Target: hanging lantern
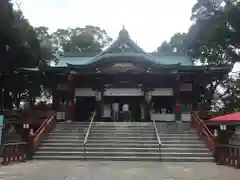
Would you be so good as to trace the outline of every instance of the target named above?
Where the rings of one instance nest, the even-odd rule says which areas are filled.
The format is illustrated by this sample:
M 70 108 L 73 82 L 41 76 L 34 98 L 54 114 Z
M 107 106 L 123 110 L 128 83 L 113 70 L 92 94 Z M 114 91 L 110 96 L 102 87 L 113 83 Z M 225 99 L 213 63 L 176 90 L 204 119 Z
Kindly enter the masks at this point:
M 96 91 L 96 101 L 101 101 L 101 92 L 100 91 Z
M 150 102 L 152 98 L 152 96 L 151 91 L 147 91 L 146 93 L 145 91 L 145 100 L 148 102 Z
M 70 74 L 68 74 L 68 80 L 72 80 L 72 75 Z

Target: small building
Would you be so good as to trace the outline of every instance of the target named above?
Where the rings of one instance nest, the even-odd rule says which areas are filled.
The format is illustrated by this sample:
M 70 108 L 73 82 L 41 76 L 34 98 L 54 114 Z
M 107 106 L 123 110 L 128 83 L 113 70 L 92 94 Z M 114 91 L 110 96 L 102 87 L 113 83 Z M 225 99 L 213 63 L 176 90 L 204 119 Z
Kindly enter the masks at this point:
M 59 107 L 62 101 L 71 101 L 73 104 L 73 119 L 81 121 L 87 120 L 91 111 L 96 110 L 98 121 L 107 120 L 112 120 L 112 104 L 118 101 L 120 112 L 123 105 L 128 104 L 131 117 L 131 121 L 147 121 L 151 120 L 164 121 L 190 121 L 191 117 L 190 114 L 193 109 L 196 110 L 204 99 L 204 94 L 203 87 L 210 83 L 215 79 L 224 78 L 232 67 L 228 65 L 224 66 L 198 66 L 194 65 L 190 58 L 186 56 L 177 54 L 175 55 L 161 55 L 153 53 L 147 53 L 132 40 L 127 30 L 123 29 L 119 32 L 118 38 L 107 48 L 98 54 L 94 53 L 65 53 L 59 56 L 59 62 L 56 66 L 44 68 L 44 71 L 47 77 L 52 78 L 54 92 L 53 95 L 53 104 L 55 108 Z

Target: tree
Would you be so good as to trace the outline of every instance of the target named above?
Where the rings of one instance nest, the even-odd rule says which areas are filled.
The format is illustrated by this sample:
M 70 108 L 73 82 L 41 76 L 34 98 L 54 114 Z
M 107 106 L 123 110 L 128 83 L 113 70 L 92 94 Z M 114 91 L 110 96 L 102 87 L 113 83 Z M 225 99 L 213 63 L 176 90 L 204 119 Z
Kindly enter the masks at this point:
M 171 38 L 169 42 L 165 41 L 161 44 L 161 46 L 157 48 L 157 53 L 164 54 L 172 55 L 175 54 L 179 55 L 183 55 L 188 53 L 188 46 L 187 37 L 188 37 L 186 33 L 175 33 Z
M 66 29 L 59 29 L 51 35 L 52 41 L 54 45 L 58 50 L 58 51 L 69 52 L 92 52 L 96 53 L 97 52 L 101 52 L 103 48 L 107 46 L 112 40 L 107 34 L 105 30 L 100 29 L 99 27 L 93 26 L 88 25 L 83 28 L 77 27 L 78 28 Z
M 163 42 L 156 52 L 160 53 L 164 52 L 168 54 L 174 54 L 178 53 L 187 55 L 192 58 L 193 62 L 199 62 L 205 65 L 213 65 L 217 66 L 229 64 L 233 66 L 237 62 L 239 61 L 239 54 L 240 42 L 238 37 L 240 37 L 240 2 L 232 0 L 198 0 L 192 9 L 192 15 L 191 19 L 193 23 L 189 29 L 188 33 L 176 33 L 169 42 Z M 205 95 L 205 99 L 208 99 L 208 104 L 211 105 L 220 101 L 213 101 L 215 97 L 223 103 L 223 109 L 220 111 L 233 111 L 240 102 L 239 92 L 236 83 L 239 83 L 238 73 L 237 76 L 229 76 L 226 78 L 220 78 L 211 82 L 204 87 Z M 235 99 L 231 102 L 231 106 L 229 103 L 229 99 Z M 219 88 L 221 89 L 221 93 L 219 93 Z
M 16 10 L 13 10 L 12 3 L 8 0 L 2 0 L 0 3 L 0 55 L 1 59 L 0 74 L 0 83 L 2 91 L 2 94 L 0 98 L 1 102 L 4 100 L 4 108 L 12 108 L 13 103 L 17 103 L 17 107 L 19 104 L 19 100 L 28 87 L 28 79 L 19 72 L 20 68 L 32 68 L 37 66 L 41 60 L 41 53 L 40 44 L 36 36 L 36 33 L 34 29 L 24 17 L 20 9 Z
M 36 30 L 37 37 L 40 43 L 40 55 L 42 62 L 41 66 L 42 65 L 49 65 L 49 63 L 53 60 L 55 60 L 56 53 L 57 49 L 58 48 L 54 47 L 51 36 L 48 32 L 48 28 L 43 26 L 42 26 L 35 28 L 35 32 Z
M 198 0 L 194 6 L 192 10 L 192 19 L 194 23 L 190 28 L 188 34 L 189 51 L 188 53 L 194 61 L 199 61 L 203 64 L 214 65 L 222 65 L 226 64 L 233 65 L 239 61 L 239 55 L 238 51 L 239 47 L 239 42 L 238 38 L 240 34 L 239 18 L 240 12 L 239 6 L 239 2 L 227 1 Z M 205 88 L 208 93 L 207 99 L 213 100 L 214 95 L 224 104 L 218 110 L 228 112 L 234 111 L 240 103 L 238 95 L 239 93 L 237 89 L 238 78 L 230 76 L 224 79 L 219 79 L 212 82 L 209 89 Z M 219 88 L 221 88 L 222 94 L 215 90 Z M 219 101 L 211 101 L 213 103 L 218 103 Z

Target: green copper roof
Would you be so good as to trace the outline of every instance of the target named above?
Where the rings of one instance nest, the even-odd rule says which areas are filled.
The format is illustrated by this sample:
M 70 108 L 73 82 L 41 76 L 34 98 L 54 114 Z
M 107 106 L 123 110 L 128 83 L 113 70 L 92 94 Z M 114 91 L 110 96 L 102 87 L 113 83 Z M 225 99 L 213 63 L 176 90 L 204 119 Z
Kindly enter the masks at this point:
M 193 64 L 189 57 L 183 56 L 159 56 L 154 59 L 155 60 L 150 60 L 157 63 L 166 65 L 179 64 L 183 66 L 192 66 Z M 90 64 L 98 60 L 97 58 L 95 59 L 92 58 L 94 57 L 67 57 L 61 56 L 58 58 L 60 63 L 56 64 L 56 67 L 65 67 L 68 65 L 66 64 L 79 65 L 85 65 Z M 122 55 L 118 53 L 117 53 L 111 55 L 109 54 L 103 56 L 106 57 L 112 57 L 110 56 L 117 57 Z M 126 53 L 125 52 L 126 56 L 130 57 L 132 56 L 137 57 L 137 54 L 130 53 Z M 144 56 L 147 60 L 149 58 L 142 55 L 141 54 L 142 59 Z
M 134 42 L 130 37 L 128 33 L 125 29 L 122 29 L 119 33 L 119 35 L 117 39 L 107 48 L 100 53 L 99 54 L 95 53 L 63 53 L 65 54 L 58 56 L 59 63 L 55 65 L 57 66 L 55 67 L 66 67 L 68 63 L 69 64 L 74 65 L 86 65 L 106 61 L 110 62 L 113 61 L 115 62 L 120 60 L 123 61 L 130 61 L 134 59 L 136 61 L 134 62 L 141 61 L 147 63 L 153 63 L 166 65 L 179 64 L 183 66 L 192 66 L 193 64 L 189 57 L 183 56 L 179 56 L 175 55 L 171 56 L 163 56 L 156 54 L 147 53 Z

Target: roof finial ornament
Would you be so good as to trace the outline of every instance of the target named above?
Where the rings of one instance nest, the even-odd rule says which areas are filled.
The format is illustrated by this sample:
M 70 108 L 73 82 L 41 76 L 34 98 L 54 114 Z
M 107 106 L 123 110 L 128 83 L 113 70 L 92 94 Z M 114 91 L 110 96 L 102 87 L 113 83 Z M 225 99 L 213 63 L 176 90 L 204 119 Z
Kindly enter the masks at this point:
M 119 36 L 122 38 L 128 38 L 129 36 L 128 32 L 125 28 L 125 26 L 123 23 L 122 29 L 119 33 Z

